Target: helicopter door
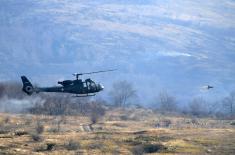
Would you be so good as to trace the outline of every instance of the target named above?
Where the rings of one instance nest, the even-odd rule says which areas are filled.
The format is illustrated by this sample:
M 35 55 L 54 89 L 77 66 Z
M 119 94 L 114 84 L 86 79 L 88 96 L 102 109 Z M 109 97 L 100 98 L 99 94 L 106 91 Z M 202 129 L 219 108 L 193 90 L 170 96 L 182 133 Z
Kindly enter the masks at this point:
M 87 93 L 88 91 L 88 86 L 87 82 L 83 82 L 83 88 L 82 89 L 84 93 Z
M 96 84 L 93 82 L 91 82 L 90 85 L 90 91 L 91 89 L 94 93 L 96 90 Z
M 89 81 L 86 80 L 83 84 L 84 88 L 85 91 L 86 89 L 86 93 L 89 93 L 91 89 L 91 85 Z
M 88 91 L 91 91 L 92 89 L 92 84 L 89 80 L 87 83 L 87 87 Z

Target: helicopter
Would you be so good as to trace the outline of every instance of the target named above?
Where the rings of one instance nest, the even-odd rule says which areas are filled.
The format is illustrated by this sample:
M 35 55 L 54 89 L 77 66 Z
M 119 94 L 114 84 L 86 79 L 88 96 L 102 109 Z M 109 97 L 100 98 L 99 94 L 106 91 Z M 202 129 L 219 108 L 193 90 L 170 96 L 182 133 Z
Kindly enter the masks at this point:
M 214 88 L 214 86 L 208 85 L 204 85 L 206 86 L 201 86 L 200 89 L 201 92 L 205 92 L 209 91 L 209 90 Z
M 211 89 L 215 87 L 209 85 L 208 84 L 207 89 Z
M 35 91 L 35 93 L 44 92 L 51 92 L 68 93 L 75 94 L 74 98 L 75 97 L 82 97 L 95 96 L 96 94 L 104 89 L 104 86 L 98 83 L 96 83 L 92 80 L 90 78 L 86 79 L 83 82 L 79 77 L 86 74 L 94 74 L 98 73 L 115 71 L 117 69 L 113 69 L 111 70 L 106 70 L 93 72 L 81 73 L 77 73 L 71 74 L 77 79 L 73 80 L 70 80 L 58 81 L 58 85 L 59 84 L 62 86 L 46 87 L 34 87 L 31 83 L 26 76 L 21 76 L 21 78 L 23 85 L 22 91 L 26 93 L 28 95 L 32 95 Z
M 201 87 L 204 89 L 208 89 L 207 90 L 214 88 L 215 87 L 210 85 L 206 85 Z

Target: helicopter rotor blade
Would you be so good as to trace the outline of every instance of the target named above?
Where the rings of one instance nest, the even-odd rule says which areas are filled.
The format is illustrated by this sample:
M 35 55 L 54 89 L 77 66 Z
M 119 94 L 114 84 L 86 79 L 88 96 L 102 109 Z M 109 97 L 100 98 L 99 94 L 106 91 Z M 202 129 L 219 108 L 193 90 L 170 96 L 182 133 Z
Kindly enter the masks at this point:
M 111 69 L 109 70 L 105 70 L 92 72 L 82 73 L 76 73 L 72 74 L 75 76 L 84 75 L 87 74 L 85 75 L 89 74 L 93 74 L 105 72 L 109 72 L 117 70 L 118 69 Z
M 93 74 L 105 72 L 109 72 L 117 70 L 118 69 L 113 69 L 109 70 L 105 70 L 92 72 L 85 73 L 81 73 L 82 75 L 87 74 Z

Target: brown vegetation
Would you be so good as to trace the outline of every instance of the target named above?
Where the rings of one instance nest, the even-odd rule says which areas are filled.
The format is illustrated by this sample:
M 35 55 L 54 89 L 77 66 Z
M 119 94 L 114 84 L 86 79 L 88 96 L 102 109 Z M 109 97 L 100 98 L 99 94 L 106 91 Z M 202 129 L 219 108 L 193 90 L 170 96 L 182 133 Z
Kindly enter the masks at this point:
M 231 120 L 216 120 L 208 118 L 196 118 L 176 116 L 169 116 L 143 109 L 137 109 L 117 109 L 107 110 L 100 120 L 94 124 L 92 130 L 88 130 L 90 122 L 90 116 L 63 116 L 33 115 L 14 115 L 0 114 L 1 127 L 7 131 L 0 134 L 0 154 L 36 154 L 40 152 L 42 154 L 103 154 L 144 154 L 148 153 L 171 154 L 205 154 L 209 153 L 214 154 L 232 154 L 235 150 L 235 128 Z M 60 125 L 60 130 L 56 132 L 51 132 L 50 129 L 57 128 L 59 119 Z M 135 115 L 136 118 L 128 117 L 124 120 L 119 118 L 124 115 Z M 116 120 L 110 120 L 110 116 L 120 117 Z M 31 118 L 33 123 L 25 123 L 29 120 L 25 118 Z M 7 117 L 10 121 L 5 125 L 5 121 Z M 144 120 L 140 119 L 144 115 Z M 60 121 L 66 119 L 66 122 Z

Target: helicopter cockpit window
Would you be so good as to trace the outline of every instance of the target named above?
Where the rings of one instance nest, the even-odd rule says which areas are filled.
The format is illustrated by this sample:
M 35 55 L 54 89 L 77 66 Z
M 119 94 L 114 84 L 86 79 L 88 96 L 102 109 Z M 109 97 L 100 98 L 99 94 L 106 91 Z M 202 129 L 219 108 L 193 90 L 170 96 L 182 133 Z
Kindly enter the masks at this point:
M 95 84 L 92 82 L 88 82 L 90 86 L 93 86 Z
M 93 81 L 89 80 L 86 81 L 88 90 L 91 90 L 95 88 L 95 83 Z
M 93 83 L 90 83 L 91 88 L 95 88 L 95 83 L 91 82 Z

